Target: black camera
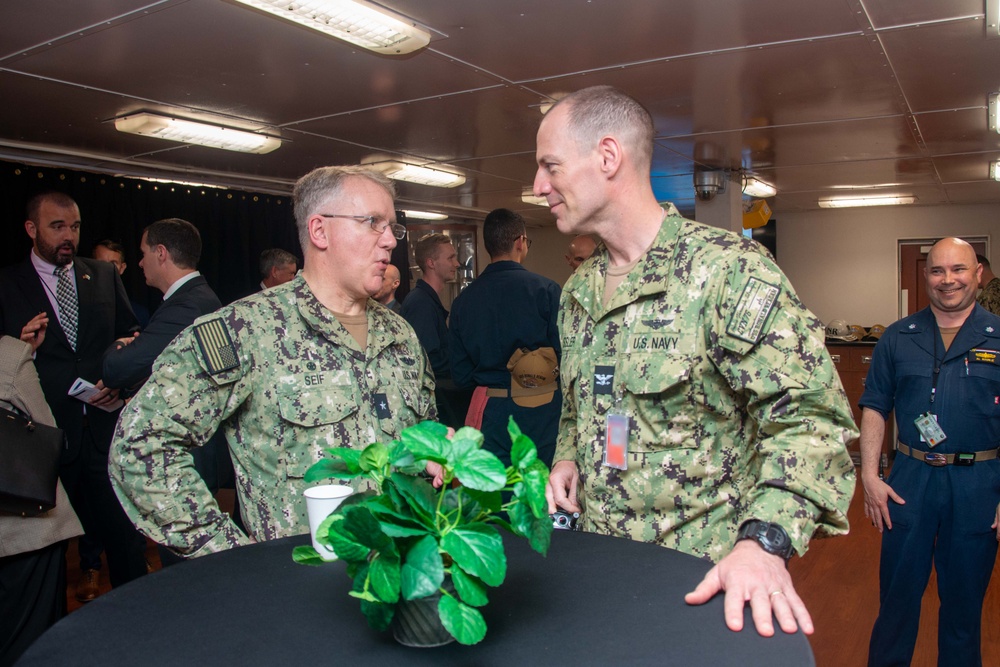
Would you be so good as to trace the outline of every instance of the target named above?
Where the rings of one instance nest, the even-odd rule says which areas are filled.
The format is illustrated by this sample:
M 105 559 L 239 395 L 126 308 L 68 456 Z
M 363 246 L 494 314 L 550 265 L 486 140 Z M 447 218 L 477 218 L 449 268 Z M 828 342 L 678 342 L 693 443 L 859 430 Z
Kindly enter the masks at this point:
M 553 525 L 554 529 L 567 530 L 578 530 L 578 521 L 580 514 L 576 512 L 570 513 L 561 510 L 559 510 L 550 515 L 553 520 Z

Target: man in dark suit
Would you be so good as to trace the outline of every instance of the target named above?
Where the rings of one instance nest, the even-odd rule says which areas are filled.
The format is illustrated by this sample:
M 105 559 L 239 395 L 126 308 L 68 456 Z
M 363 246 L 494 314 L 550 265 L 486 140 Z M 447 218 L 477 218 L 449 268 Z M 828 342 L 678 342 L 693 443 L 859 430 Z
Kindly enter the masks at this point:
M 140 246 L 142 258 L 139 264 L 144 273 L 147 284 L 164 293 L 164 301 L 151 316 L 148 326 L 139 334 L 121 339 L 104 355 L 103 378 L 108 388 L 129 389 L 142 382 L 151 374 L 154 361 L 171 341 L 197 318 L 221 307 L 220 300 L 196 267 L 201 253 L 201 239 L 198 231 L 190 222 L 174 218 L 155 222 L 144 230 Z
M 173 339 L 200 316 L 213 312 L 223 304 L 197 269 L 202 247 L 199 231 L 191 223 L 181 219 L 173 218 L 154 222 L 144 230 L 140 245 L 142 258 L 139 263 L 148 285 L 164 293 L 164 301 L 154 312 L 147 327 L 139 334 L 117 340 L 104 356 L 103 378 L 106 385 L 133 393 L 151 374 L 155 360 Z M 219 444 L 219 434 L 193 453 L 196 469 L 213 492 L 219 488 L 220 476 L 226 476 L 232 465 L 228 458 L 228 450 Z M 181 559 L 161 546 L 159 550 L 161 563 L 168 566 Z
M 28 202 L 25 230 L 33 242 L 33 250 L 24 262 L 7 268 L 0 277 L 0 331 L 30 343 L 35 351 L 35 361 L 43 391 L 59 427 L 66 431 L 67 445 L 61 460 L 60 477 L 87 533 L 104 543 L 113 587 L 146 573 L 145 541 L 134 529 L 113 493 L 107 471 L 108 450 L 118 415 L 118 391 L 107 388 L 101 380 L 101 359 L 106 348 L 117 338 L 132 334 L 138 326 L 120 278 L 113 264 L 77 257 L 81 222 L 79 208 L 69 195 L 46 191 Z M 95 384 L 96 394 L 85 403 L 67 394 L 78 377 Z M 98 562 L 81 564 L 95 585 Z

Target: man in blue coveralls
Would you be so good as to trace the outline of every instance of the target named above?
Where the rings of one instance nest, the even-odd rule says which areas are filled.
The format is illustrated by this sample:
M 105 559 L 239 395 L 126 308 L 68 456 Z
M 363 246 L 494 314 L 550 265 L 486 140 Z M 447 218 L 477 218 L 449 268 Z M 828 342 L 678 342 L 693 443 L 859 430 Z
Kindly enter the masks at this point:
M 495 454 L 509 466 L 511 441 L 507 431 L 508 418 L 513 416 L 520 429 L 536 443 L 540 460 L 551 466 L 562 403 L 558 380 L 558 367 L 560 352 L 557 317 L 561 289 L 554 281 L 529 271 L 522 266 L 530 245 L 523 217 L 509 209 L 495 209 L 484 218 L 483 241 L 492 263 L 454 301 L 450 320 L 452 377 L 459 387 L 475 387 L 466 423 L 481 428 L 485 438 L 484 448 Z
M 958 238 L 944 238 L 931 248 L 924 271 L 930 306 L 889 326 L 876 346 L 862 399 L 861 452 L 866 515 L 882 534 L 880 573 L 880 610 L 870 641 L 869 665 L 909 665 L 918 630 L 921 599 L 928 581 L 932 558 L 937 572 L 940 603 L 938 647 L 938 665 L 981 665 L 980 630 L 983 601 L 995 561 L 1000 530 L 1000 461 L 996 460 L 1000 441 L 1000 319 L 976 304 L 976 290 L 981 269 L 971 246 Z M 878 476 L 878 461 L 888 416 L 894 409 L 899 432 L 898 450 L 891 473 L 884 482 Z

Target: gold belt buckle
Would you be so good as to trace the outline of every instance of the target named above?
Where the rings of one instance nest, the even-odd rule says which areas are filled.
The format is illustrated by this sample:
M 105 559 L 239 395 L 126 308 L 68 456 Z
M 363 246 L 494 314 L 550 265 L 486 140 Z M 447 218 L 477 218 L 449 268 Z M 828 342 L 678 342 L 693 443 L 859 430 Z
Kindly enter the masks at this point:
M 937 467 L 947 466 L 947 460 L 944 454 L 929 452 L 924 454 L 924 459 L 928 464 Z

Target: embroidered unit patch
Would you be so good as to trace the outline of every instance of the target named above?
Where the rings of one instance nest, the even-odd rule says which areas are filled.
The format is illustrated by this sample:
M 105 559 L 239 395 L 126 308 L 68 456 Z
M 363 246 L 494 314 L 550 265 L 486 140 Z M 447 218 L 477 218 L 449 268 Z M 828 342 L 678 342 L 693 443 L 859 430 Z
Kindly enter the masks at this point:
M 728 326 L 727 333 L 736 338 L 752 343 L 757 343 L 760 339 L 764 325 L 780 293 L 780 287 L 752 277 L 747 281 Z

